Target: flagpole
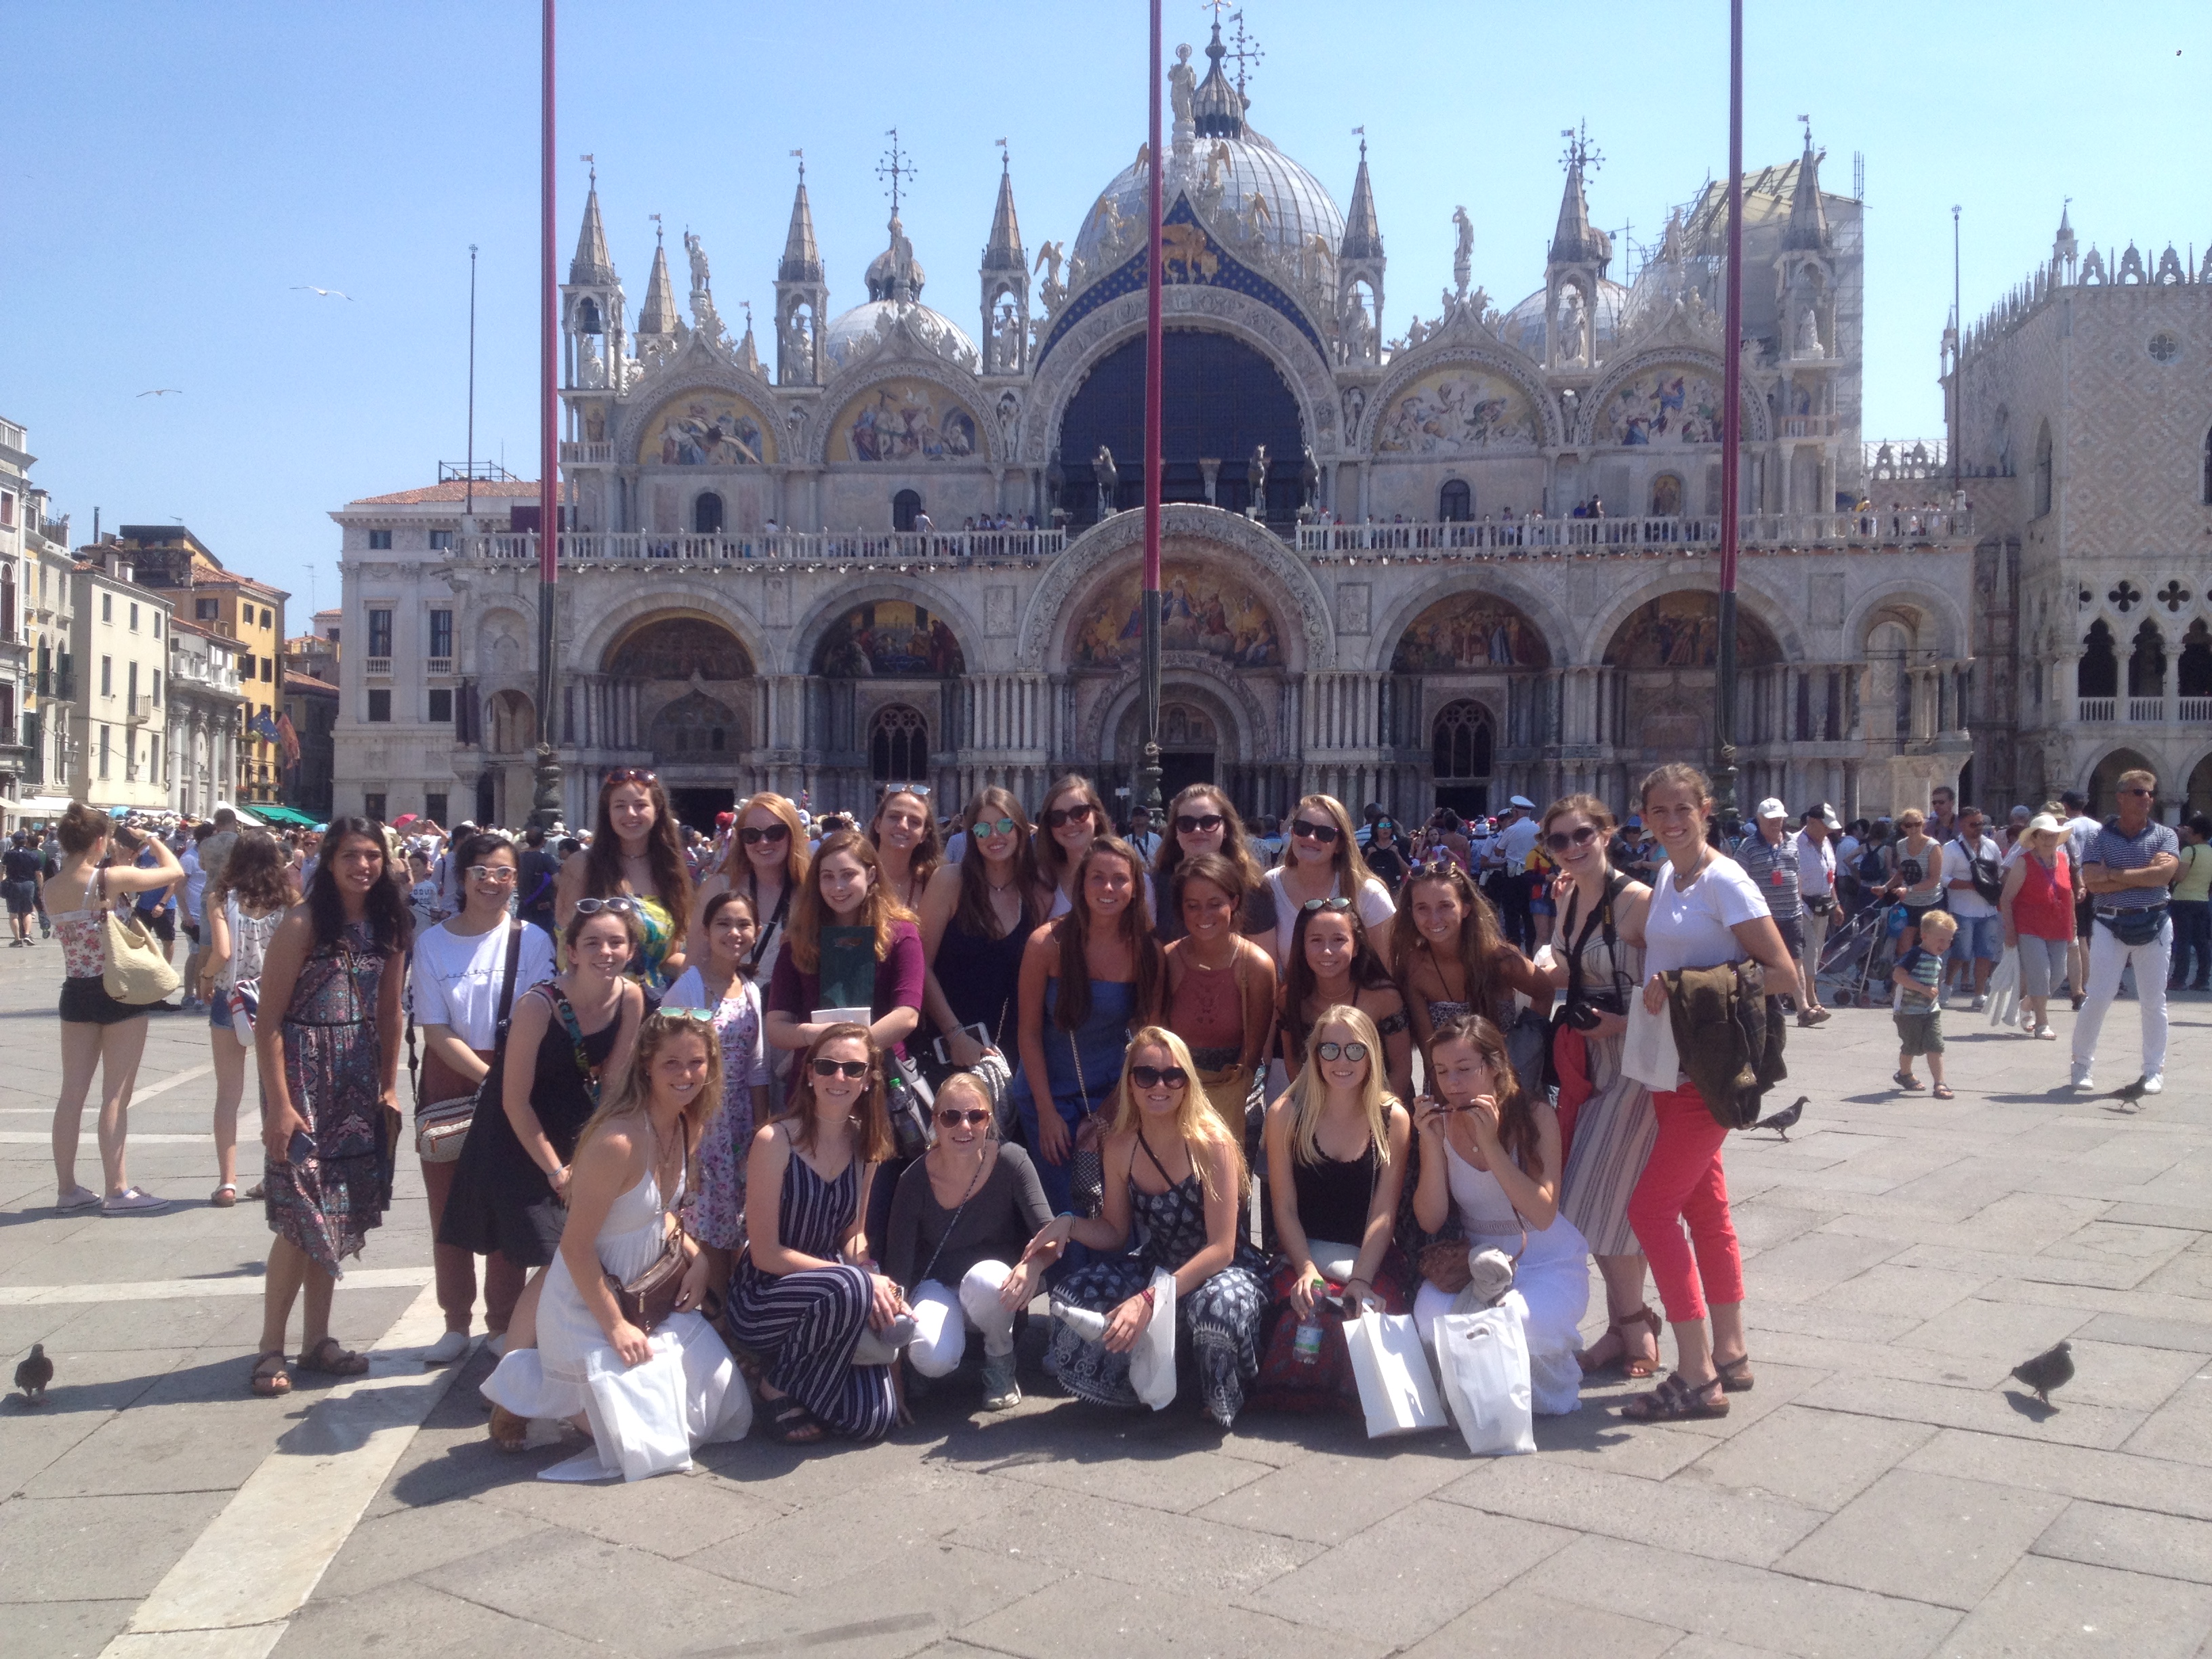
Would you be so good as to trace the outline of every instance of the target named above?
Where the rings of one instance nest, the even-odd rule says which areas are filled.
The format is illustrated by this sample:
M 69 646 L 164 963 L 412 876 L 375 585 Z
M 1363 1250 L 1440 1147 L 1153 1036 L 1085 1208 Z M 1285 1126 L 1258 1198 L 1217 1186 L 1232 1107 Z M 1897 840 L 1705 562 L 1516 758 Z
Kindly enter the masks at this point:
M 1161 690 L 1161 608 L 1162 386 L 1164 363 L 1161 287 L 1164 157 L 1162 138 L 1162 0 L 1150 0 L 1150 61 L 1146 415 L 1144 479 L 1144 571 L 1142 654 L 1144 741 L 1136 790 L 1137 804 L 1147 809 L 1156 828 L 1162 811 L 1159 731 Z
M 1726 835 L 1739 829 L 1734 720 L 1735 690 L 1741 417 L 1742 260 L 1742 0 L 1731 0 L 1727 247 L 1724 328 L 1724 372 L 1717 644 L 1716 673 L 1714 796 L 1716 813 Z
M 541 0 L 542 24 L 541 185 L 541 337 L 538 654 L 538 738 L 532 823 L 550 831 L 561 821 L 562 780 L 556 744 L 555 701 L 557 629 L 556 603 L 559 515 L 556 394 L 557 328 L 555 222 L 555 0 Z

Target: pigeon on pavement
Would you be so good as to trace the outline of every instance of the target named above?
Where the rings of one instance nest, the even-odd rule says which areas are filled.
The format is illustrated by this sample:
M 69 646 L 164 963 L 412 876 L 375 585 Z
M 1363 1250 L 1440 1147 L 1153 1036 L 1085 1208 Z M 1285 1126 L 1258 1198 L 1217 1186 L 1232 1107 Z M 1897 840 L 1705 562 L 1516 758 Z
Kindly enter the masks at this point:
M 2147 1092 L 2146 1079 L 2140 1077 L 2131 1082 L 2110 1092 L 2105 1097 L 2125 1103 L 2132 1106 L 2139 1103 Z
M 2071 1380 L 2076 1372 L 2068 1341 L 2061 1340 L 2055 1346 L 2014 1368 L 2010 1376 L 2033 1390 L 2044 1405 L 2050 1405 L 2049 1394 Z
M 1789 1106 L 1755 1122 L 1751 1127 L 1754 1130 L 1774 1130 L 1785 1143 L 1788 1139 L 1788 1130 L 1797 1124 L 1810 1097 L 1801 1096 Z
M 28 1356 L 20 1362 L 14 1374 L 15 1385 L 21 1391 L 27 1404 L 35 1405 L 42 1402 L 54 1372 L 53 1362 L 46 1355 L 42 1344 L 34 1344 Z

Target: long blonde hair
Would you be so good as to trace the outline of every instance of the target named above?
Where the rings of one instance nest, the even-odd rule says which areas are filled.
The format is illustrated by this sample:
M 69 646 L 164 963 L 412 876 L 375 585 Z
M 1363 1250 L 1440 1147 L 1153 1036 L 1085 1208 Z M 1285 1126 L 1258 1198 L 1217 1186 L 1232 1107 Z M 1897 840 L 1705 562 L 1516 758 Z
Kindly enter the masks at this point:
M 688 1035 L 702 1043 L 707 1060 L 707 1074 L 697 1096 L 684 1110 L 687 1169 L 705 1131 L 723 1104 L 723 1054 L 710 1024 L 687 1018 L 680 1012 L 656 1011 L 642 1018 L 627 1066 L 608 1084 L 599 1105 L 580 1131 L 576 1142 L 579 1154 L 593 1136 L 617 1117 L 649 1114 L 652 1094 L 652 1065 L 658 1054 L 671 1040 Z
M 1152 1045 L 1167 1050 L 1172 1065 L 1184 1070 L 1188 1078 L 1177 1114 L 1176 1130 L 1182 1140 L 1228 1148 L 1240 1195 L 1246 1189 L 1249 1176 L 1240 1145 L 1210 1103 L 1189 1048 L 1181 1036 L 1164 1026 L 1146 1025 L 1134 1033 L 1125 1053 L 1112 1127 L 1115 1133 L 1138 1129 L 1143 1114 L 1130 1087 L 1129 1069 L 1138 1049 Z M 1204 1160 L 1194 1155 L 1193 1161 L 1203 1190 L 1212 1196 Z
M 1389 1112 L 1393 1101 L 1382 1086 L 1383 1055 L 1379 1031 L 1369 1014 L 1352 1005 L 1335 1004 L 1322 1011 L 1310 1030 L 1305 1062 L 1287 1092 L 1291 1109 L 1291 1140 L 1297 1162 L 1310 1166 L 1328 1161 L 1318 1145 L 1318 1130 L 1327 1107 L 1328 1085 L 1320 1073 L 1314 1050 L 1323 1030 L 1340 1026 L 1367 1048 L 1366 1073 L 1359 1091 L 1361 1106 L 1379 1165 L 1389 1162 Z

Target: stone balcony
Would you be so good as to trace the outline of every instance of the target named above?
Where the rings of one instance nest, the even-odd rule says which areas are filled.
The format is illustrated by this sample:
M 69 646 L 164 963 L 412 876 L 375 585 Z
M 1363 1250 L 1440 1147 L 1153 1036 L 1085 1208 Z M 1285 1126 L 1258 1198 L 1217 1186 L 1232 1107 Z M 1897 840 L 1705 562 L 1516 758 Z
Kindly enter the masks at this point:
M 2080 724 L 2185 725 L 2212 725 L 2212 696 L 2077 696 L 2075 700 L 2075 720 Z

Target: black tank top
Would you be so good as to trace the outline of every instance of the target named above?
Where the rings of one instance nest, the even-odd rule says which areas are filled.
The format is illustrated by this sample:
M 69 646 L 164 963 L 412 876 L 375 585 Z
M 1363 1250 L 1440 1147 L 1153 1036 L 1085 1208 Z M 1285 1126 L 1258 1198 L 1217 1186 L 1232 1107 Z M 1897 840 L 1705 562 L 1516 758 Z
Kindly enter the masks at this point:
M 1364 1237 L 1376 1181 L 1376 1153 L 1371 1140 L 1359 1159 L 1346 1162 L 1322 1156 L 1320 1162 L 1310 1164 L 1293 1152 L 1293 1178 L 1299 1223 L 1308 1237 L 1358 1246 Z
M 981 1024 L 990 1034 L 990 1041 L 1011 1055 L 1018 1022 L 1018 985 L 1021 960 L 1030 930 L 1017 923 L 1003 938 L 992 939 L 967 930 L 956 913 L 941 936 L 935 969 L 938 981 L 960 1025 Z

